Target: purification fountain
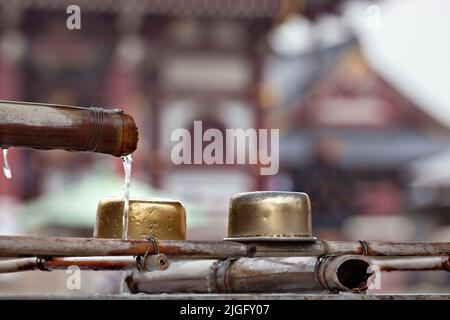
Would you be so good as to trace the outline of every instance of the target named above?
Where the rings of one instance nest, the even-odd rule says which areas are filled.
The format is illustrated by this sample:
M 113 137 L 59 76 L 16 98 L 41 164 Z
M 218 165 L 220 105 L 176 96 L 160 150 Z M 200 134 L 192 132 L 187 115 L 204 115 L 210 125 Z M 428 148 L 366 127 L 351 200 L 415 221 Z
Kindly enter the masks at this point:
M 253 192 L 237 194 L 230 199 L 228 237 L 221 241 L 186 241 L 186 221 L 189 217 L 180 201 L 167 199 L 141 199 L 130 197 L 129 190 L 131 179 L 131 155 L 137 148 L 138 130 L 132 117 L 120 110 L 112 110 L 20 102 L 0 101 L 0 148 L 22 147 L 45 150 L 54 149 L 103 153 L 123 158 L 125 171 L 124 198 L 100 198 L 93 238 L 69 238 L 10 236 L 0 236 L 0 257 L 11 258 L 0 262 L 0 273 L 36 270 L 46 271 L 63 269 L 74 265 L 86 270 L 129 270 L 125 282 L 132 293 L 195 293 L 210 294 L 259 293 L 272 294 L 276 293 L 347 292 L 364 293 L 377 275 L 371 269 L 375 262 L 385 270 L 449 270 L 450 243 L 413 242 L 331 241 L 314 238 L 311 226 L 312 214 L 308 195 L 296 192 Z M 406 257 L 402 261 L 388 257 Z M 380 256 L 389 258 L 375 260 Z M 5 162 L 5 173 L 9 172 Z

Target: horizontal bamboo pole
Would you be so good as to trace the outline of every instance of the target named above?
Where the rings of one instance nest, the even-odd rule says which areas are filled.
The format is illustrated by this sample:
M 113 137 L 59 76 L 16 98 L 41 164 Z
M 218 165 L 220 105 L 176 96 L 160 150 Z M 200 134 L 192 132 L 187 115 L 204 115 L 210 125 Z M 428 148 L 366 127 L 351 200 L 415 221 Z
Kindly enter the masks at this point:
M 149 273 L 134 273 L 129 275 L 126 280 L 131 292 L 136 293 L 142 292 L 151 294 L 160 293 L 260 293 L 264 292 L 279 293 L 306 292 L 322 292 L 326 290 L 332 292 L 344 291 L 349 292 L 359 292 L 367 290 L 367 279 L 375 280 L 375 275 L 369 270 L 370 258 L 359 255 L 344 255 L 340 256 L 332 256 L 322 259 L 319 263 L 317 258 L 313 257 L 254 258 L 243 258 L 227 260 L 192 260 L 175 261 L 168 270 Z
M 359 241 L 326 241 L 318 240 L 311 242 L 252 242 L 241 243 L 229 241 L 192 241 L 158 240 L 157 245 L 161 253 L 178 258 L 199 259 L 225 259 L 231 257 L 278 257 L 301 256 L 318 256 L 326 254 L 365 254 L 369 256 L 450 256 L 450 243 L 440 242 L 385 242 L 367 241 L 363 243 Z M 155 248 L 146 240 L 130 240 L 87 238 L 7 236 L 0 236 L 0 257 L 5 257 L 86 256 L 133 256 L 144 255 L 147 250 L 149 254 L 156 254 Z
M 441 270 L 450 271 L 450 257 L 449 256 L 445 257 L 410 257 L 406 258 L 386 259 L 371 259 L 373 265 L 379 266 L 380 271 L 387 271 L 385 272 L 394 271 L 430 271 Z
M 148 254 L 156 254 L 154 246 L 148 240 L 132 240 L 89 238 L 47 237 L 5 236 L 0 236 L 0 257 L 27 257 L 64 256 L 68 257 L 75 256 L 143 256 L 148 250 Z M 206 258 L 210 257 L 221 258 L 226 258 L 232 256 L 247 256 L 247 246 L 238 243 L 218 242 L 193 242 L 173 240 L 158 240 L 156 242 L 160 252 L 169 256 L 173 256 L 191 258 Z
M 165 255 L 161 254 L 148 256 L 145 262 L 141 261 L 139 267 L 136 257 L 121 256 L 115 257 L 65 257 L 43 258 L 26 258 L 0 261 L 0 273 L 8 273 L 28 271 L 39 270 L 44 271 L 65 270 L 73 266 L 79 267 L 82 270 L 105 271 L 134 270 L 143 270 L 147 271 L 160 270 L 164 270 L 168 268 L 170 264 Z
M 117 109 L 111 110 L 96 108 L 87 108 L 48 104 L 43 104 L 13 101 L 0 101 L 0 148 L 18 147 L 40 149 L 44 150 L 51 149 L 58 149 L 72 151 L 83 151 L 103 153 L 119 156 L 131 154 L 136 149 L 138 140 L 138 130 L 132 117 Z

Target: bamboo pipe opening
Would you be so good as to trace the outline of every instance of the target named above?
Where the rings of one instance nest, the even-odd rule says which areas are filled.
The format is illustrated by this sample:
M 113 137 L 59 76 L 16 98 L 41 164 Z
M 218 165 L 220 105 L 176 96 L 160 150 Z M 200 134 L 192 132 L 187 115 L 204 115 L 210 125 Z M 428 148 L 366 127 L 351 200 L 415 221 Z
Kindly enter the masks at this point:
M 345 288 L 349 291 L 353 291 L 358 292 L 367 290 L 367 283 L 368 279 L 372 276 L 373 272 L 369 268 L 370 264 L 366 261 L 360 259 L 352 258 L 343 262 L 338 268 L 336 274 L 337 280 L 340 285 Z

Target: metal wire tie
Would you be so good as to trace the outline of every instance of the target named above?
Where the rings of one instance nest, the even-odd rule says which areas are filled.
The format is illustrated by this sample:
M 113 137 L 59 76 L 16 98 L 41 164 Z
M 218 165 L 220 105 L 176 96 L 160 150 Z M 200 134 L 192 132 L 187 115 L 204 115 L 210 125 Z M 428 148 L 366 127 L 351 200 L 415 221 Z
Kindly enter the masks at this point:
M 160 253 L 160 251 L 157 243 L 155 238 L 153 237 L 149 237 L 147 240 L 150 242 L 143 257 L 139 256 L 136 256 L 136 265 L 139 272 L 145 272 L 150 271 L 145 266 L 145 265 L 150 248 L 152 246 L 155 251 L 155 255 Z
M 362 245 L 363 249 L 363 251 L 362 255 L 364 256 L 368 256 L 368 245 L 367 241 L 362 240 L 358 240 L 358 242 Z
M 51 270 L 46 268 L 44 265 L 43 261 L 45 260 L 45 257 L 36 257 L 36 265 L 39 270 L 46 272 L 51 272 Z

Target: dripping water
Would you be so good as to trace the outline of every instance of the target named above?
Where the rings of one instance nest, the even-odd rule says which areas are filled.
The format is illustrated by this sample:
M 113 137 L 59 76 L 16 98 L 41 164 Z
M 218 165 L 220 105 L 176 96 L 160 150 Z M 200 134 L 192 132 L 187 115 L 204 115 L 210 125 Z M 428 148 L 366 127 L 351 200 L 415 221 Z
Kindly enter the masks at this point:
M 125 240 L 128 238 L 128 225 L 129 203 L 129 194 L 131 179 L 132 156 L 131 155 L 127 155 L 122 157 L 125 175 L 124 186 L 124 199 L 122 227 L 122 239 Z
M 3 172 L 4 176 L 8 179 L 10 179 L 12 178 L 12 174 L 8 161 L 8 149 L 3 149 Z

